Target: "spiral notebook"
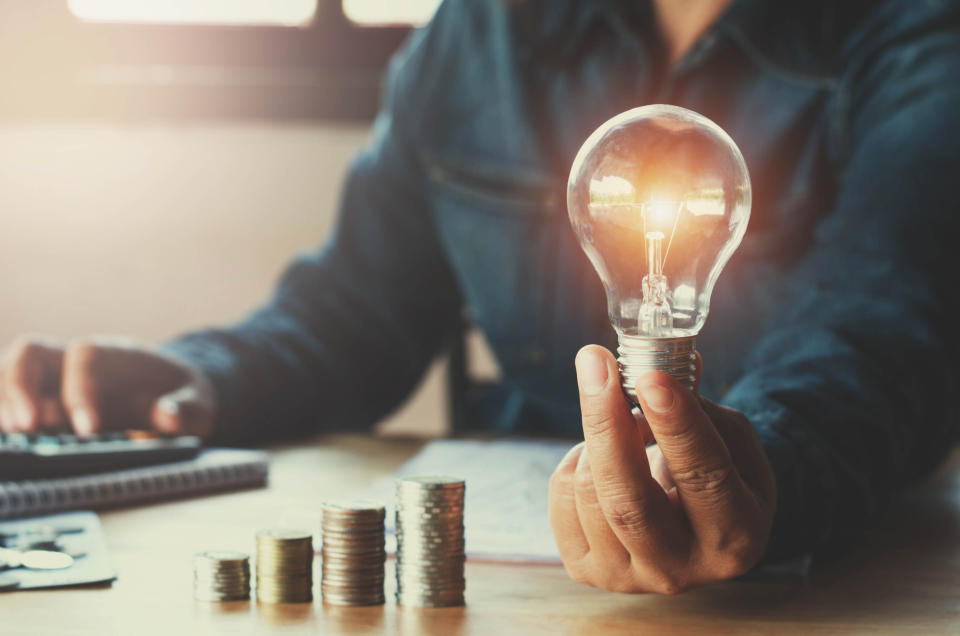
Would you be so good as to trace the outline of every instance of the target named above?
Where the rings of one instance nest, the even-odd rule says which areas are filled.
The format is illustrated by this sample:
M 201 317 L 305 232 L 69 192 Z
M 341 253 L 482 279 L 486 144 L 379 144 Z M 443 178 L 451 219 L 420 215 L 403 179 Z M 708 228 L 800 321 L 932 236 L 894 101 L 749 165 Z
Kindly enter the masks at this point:
M 268 458 L 265 451 L 234 449 L 205 449 L 194 459 L 102 473 L 69 477 L 8 482 L 0 482 L 0 519 L 24 517 L 74 509 L 102 509 L 223 491 L 262 486 L 267 482 Z

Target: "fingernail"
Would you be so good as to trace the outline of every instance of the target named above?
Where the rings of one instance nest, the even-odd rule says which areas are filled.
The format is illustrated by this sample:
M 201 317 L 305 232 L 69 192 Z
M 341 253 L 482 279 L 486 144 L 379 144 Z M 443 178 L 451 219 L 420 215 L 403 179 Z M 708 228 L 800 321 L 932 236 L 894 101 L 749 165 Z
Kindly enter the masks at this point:
M 76 433 L 81 436 L 90 436 L 94 434 L 94 427 L 91 415 L 87 410 L 80 409 L 72 412 L 71 417 L 73 427 Z
M 597 393 L 604 388 L 608 378 L 608 371 L 606 362 L 597 352 L 591 349 L 582 349 L 577 355 L 575 361 L 579 385 L 582 392 L 589 394 Z
M 663 414 L 669 412 L 673 408 L 675 399 L 674 392 L 669 388 L 657 383 L 650 383 L 639 387 L 640 392 L 647 407 L 655 412 Z
M 158 401 L 157 405 L 159 409 L 170 415 L 179 415 L 180 409 L 180 404 L 176 399 L 169 397 L 161 397 Z

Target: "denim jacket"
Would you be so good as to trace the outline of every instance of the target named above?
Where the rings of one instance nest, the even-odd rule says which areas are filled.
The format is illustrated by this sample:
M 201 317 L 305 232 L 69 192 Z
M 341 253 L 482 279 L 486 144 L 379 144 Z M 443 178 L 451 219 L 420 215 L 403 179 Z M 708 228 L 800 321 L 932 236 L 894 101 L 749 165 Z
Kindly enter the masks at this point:
M 369 427 L 400 403 L 467 319 L 486 335 L 504 376 L 490 404 L 476 407 L 486 428 L 501 432 L 581 435 L 573 355 L 585 343 L 615 344 L 600 283 L 572 235 L 565 206 L 566 177 L 575 151 L 595 127 L 616 113 L 647 103 L 672 103 L 703 113 L 729 132 L 744 154 L 755 190 L 748 234 L 715 287 L 709 319 L 696 344 L 704 357 L 703 395 L 745 412 L 758 431 L 778 479 L 779 503 L 768 559 L 790 556 L 856 536 L 889 491 L 936 464 L 957 437 L 957 217 L 960 211 L 960 9 L 955 0 L 736 2 L 672 69 L 652 26 L 651 8 L 639 0 L 447 0 L 427 27 L 414 33 L 392 62 L 372 137 L 346 179 L 336 231 L 321 250 L 298 258 L 285 273 L 272 300 L 238 325 L 188 334 L 167 347 L 209 373 L 219 396 L 218 436 L 233 441 L 309 431 Z

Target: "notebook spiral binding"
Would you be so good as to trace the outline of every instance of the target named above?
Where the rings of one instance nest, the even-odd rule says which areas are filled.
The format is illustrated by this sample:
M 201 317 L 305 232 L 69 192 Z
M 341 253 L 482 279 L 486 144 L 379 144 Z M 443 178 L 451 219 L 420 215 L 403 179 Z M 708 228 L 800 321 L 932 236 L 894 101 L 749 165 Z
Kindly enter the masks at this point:
M 221 491 L 262 486 L 266 484 L 268 472 L 268 456 L 264 451 L 229 449 L 207 449 L 191 460 L 81 476 L 13 482 L 0 482 L 0 519 L 8 519 L 81 508 L 96 510 Z

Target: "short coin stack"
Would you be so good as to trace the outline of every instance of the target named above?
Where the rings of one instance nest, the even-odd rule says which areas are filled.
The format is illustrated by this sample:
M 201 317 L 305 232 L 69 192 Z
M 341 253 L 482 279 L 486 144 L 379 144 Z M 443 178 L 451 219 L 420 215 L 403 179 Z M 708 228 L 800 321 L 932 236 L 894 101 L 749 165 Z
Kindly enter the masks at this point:
M 398 479 L 396 483 L 396 531 L 397 541 L 396 564 L 397 585 L 396 596 L 398 604 L 419 607 L 439 607 L 463 605 L 465 585 L 464 571 L 465 551 L 463 519 L 465 484 L 461 478 L 443 476 L 424 476 Z
M 323 503 L 322 538 L 322 576 L 321 589 L 323 602 L 335 605 L 380 605 L 385 602 L 384 589 L 384 572 L 385 558 L 384 531 L 385 509 L 383 505 L 367 502 L 352 502 L 348 503 Z
M 250 593 L 250 572 L 248 555 L 240 552 L 224 551 L 207 551 L 194 555 L 194 595 L 197 600 L 208 601 L 233 601 L 248 600 Z
M 294 530 L 272 529 L 258 532 L 256 537 L 257 545 L 257 596 L 260 601 L 268 603 L 295 603 L 312 601 L 313 565 L 313 552 L 312 537 L 310 533 Z

